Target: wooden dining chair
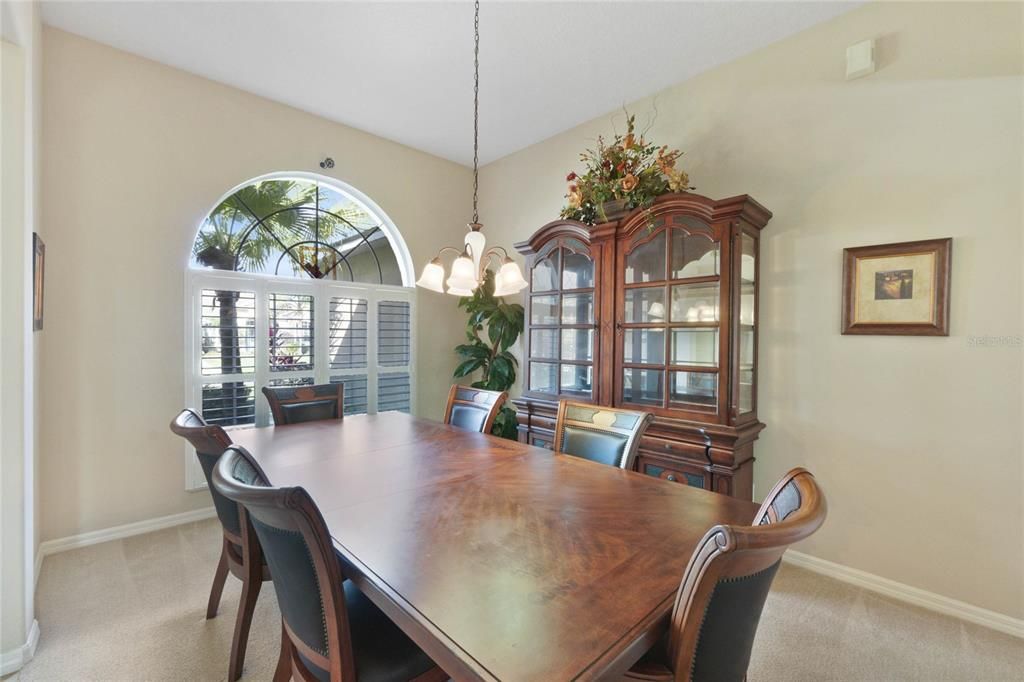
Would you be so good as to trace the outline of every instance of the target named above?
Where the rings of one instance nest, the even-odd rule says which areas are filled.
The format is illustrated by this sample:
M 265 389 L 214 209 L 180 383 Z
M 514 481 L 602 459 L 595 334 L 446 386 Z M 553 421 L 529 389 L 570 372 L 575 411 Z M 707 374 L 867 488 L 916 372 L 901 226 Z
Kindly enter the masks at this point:
M 826 498 L 812 475 L 804 469 L 797 468 L 788 472 L 769 493 L 750 526 L 719 525 L 708 531 L 692 555 L 678 590 L 667 640 L 650 651 L 625 675 L 625 679 L 634 680 L 689 682 L 740 682 L 745 680 L 757 627 L 767 595 L 784 553 L 789 546 L 812 535 L 822 524 L 826 516 Z
M 563 400 L 559 403 L 553 443 L 555 451 L 626 469 L 632 469 L 641 437 L 654 417 L 649 413 L 612 408 Z
M 304 681 L 322 681 L 447 680 L 447 675 L 345 577 L 325 523 L 315 502 L 302 487 L 272 488 L 241 446 L 231 446 L 224 454 L 213 473 L 213 484 L 219 493 L 245 507 L 270 566 L 282 616 L 282 647 L 274 680 L 278 682 L 292 678 Z
M 237 680 L 242 672 L 251 622 L 262 583 L 271 579 L 258 542 L 245 543 L 245 536 L 252 531 L 243 509 L 216 491 L 211 481 L 212 471 L 225 449 L 231 445 L 231 439 L 221 426 L 207 424 L 199 414 L 190 409 L 184 409 L 170 424 L 171 431 L 189 442 L 194 449 L 206 479 L 222 529 L 222 550 L 208 601 L 206 619 L 216 617 L 226 577 L 229 572 L 243 582 L 229 660 L 229 681 Z
M 458 385 L 453 385 L 449 392 L 444 418 L 444 423 L 453 425 L 467 430 L 485 433 L 490 433 L 497 415 L 500 411 L 507 399 L 507 392 L 502 392 L 480 389 Z
M 338 419 L 343 419 L 344 383 L 304 386 L 270 387 L 265 386 L 261 389 L 268 401 L 275 425 L 286 425 L 313 421 Z

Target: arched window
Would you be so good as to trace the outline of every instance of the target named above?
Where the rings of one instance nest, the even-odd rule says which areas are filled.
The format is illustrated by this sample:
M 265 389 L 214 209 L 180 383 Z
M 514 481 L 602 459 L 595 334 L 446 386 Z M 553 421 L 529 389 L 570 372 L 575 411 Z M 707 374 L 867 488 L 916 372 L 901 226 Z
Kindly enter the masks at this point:
M 404 252 L 397 233 L 385 219 L 352 193 L 319 180 L 291 177 L 271 177 L 244 184 L 230 193 L 207 215 L 195 241 L 192 257 L 194 267 L 279 276 L 404 286 L 403 266 L 395 252 L 396 246 Z
M 391 410 L 412 411 L 414 390 L 412 321 L 414 298 L 411 258 L 397 229 L 374 203 L 354 189 L 328 178 L 299 174 L 279 174 L 251 180 L 228 193 L 205 218 L 194 241 L 188 274 L 188 387 L 190 404 L 198 405 L 208 421 L 225 425 L 268 425 L 271 414 L 259 390 L 264 386 L 344 382 L 346 415 Z

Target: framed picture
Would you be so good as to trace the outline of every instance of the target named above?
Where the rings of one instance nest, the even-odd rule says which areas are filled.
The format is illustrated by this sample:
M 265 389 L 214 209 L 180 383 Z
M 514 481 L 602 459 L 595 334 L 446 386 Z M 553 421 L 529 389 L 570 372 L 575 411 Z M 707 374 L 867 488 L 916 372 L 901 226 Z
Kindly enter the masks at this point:
M 842 334 L 911 335 L 949 336 L 949 295 L 951 264 L 951 238 L 928 240 L 844 249 Z
M 45 253 L 45 245 L 37 233 L 33 233 L 33 331 L 43 330 L 44 277 Z

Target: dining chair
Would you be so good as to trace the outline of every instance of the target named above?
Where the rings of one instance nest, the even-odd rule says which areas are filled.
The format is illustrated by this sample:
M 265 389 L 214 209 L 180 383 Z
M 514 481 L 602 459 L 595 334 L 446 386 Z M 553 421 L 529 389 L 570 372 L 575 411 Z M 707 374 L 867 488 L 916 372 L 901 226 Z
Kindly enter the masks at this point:
M 485 433 L 490 433 L 497 415 L 500 411 L 507 399 L 507 392 L 502 392 L 480 389 L 458 385 L 453 385 L 449 392 L 444 418 L 444 423 L 453 425 L 467 430 Z
M 626 469 L 632 469 L 641 437 L 654 417 L 650 413 L 612 408 L 563 400 L 559 403 L 553 443 L 555 451 Z
M 784 553 L 789 546 L 812 535 L 823 523 L 827 513 L 825 496 L 812 475 L 806 469 L 794 468 L 780 480 L 765 499 L 751 526 L 718 525 L 707 532 L 691 556 L 676 597 L 667 641 L 654 647 L 625 675 L 625 679 L 634 680 L 689 682 L 739 682 L 745 680 L 757 627 L 767 595 Z
M 275 425 L 286 425 L 313 421 L 338 419 L 343 419 L 344 383 L 329 384 L 302 386 L 272 387 L 263 386 L 262 391 L 268 401 Z
M 322 515 L 314 501 L 302 487 L 271 487 L 240 445 L 228 448 L 213 473 L 213 484 L 219 493 L 245 507 L 270 565 L 282 617 L 282 646 L 274 680 L 332 681 L 447 680 L 447 675 L 349 580 L 345 580 L 342 567 Z
M 224 451 L 233 442 L 221 426 L 208 424 L 199 414 L 190 409 L 184 409 L 170 424 L 171 431 L 189 442 L 194 449 L 206 479 L 222 529 L 222 550 L 208 601 L 206 619 L 216 617 L 226 577 L 229 572 L 243 582 L 229 660 L 229 680 L 232 682 L 240 677 L 243 668 L 249 631 L 256 603 L 263 582 L 271 579 L 258 542 L 245 543 L 245 539 L 250 530 L 245 513 L 237 504 L 221 495 L 212 484 L 211 478 L 214 467 Z

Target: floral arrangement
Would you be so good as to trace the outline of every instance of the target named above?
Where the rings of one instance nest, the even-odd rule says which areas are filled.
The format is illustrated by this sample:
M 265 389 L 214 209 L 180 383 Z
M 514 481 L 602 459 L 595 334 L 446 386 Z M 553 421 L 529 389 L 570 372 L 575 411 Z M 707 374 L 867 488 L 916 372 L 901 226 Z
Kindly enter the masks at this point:
M 686 172 L 675 167 L 683 152 L 647 142 L 642 134 L 638 137 L 635 131 L 635 115 L 627 115 L 627 131 L 624 136 L 618 134 L 607 144 L 602 136 L 598 136 L 596 149 L 587 149 L 579 156 L 586 168 L 582 175 L 572 172 L 567 175 L 568 189 L 566 196 L 567 202 L 560 215 L 564 218 L 577 220 L 589 224 L 607 220 L 606 204 L 619 201 L 621 207 L 627 210 L 650 206 L 656 197 L 669 192 L 679 192 L 694 188 L 689 186 L 689 178 Z

